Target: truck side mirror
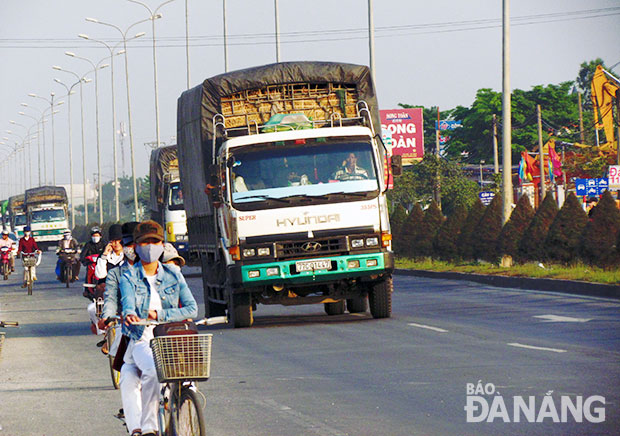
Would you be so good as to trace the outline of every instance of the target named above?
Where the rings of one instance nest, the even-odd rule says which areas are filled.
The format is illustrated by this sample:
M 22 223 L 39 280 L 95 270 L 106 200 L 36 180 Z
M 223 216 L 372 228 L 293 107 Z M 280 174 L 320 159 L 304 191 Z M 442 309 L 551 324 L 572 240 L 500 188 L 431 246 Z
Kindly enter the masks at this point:
M 400 176 L 402 173 L 402 156 L 400 155 L 393 155 L 391 158 L 391 168 L 393 176 Z

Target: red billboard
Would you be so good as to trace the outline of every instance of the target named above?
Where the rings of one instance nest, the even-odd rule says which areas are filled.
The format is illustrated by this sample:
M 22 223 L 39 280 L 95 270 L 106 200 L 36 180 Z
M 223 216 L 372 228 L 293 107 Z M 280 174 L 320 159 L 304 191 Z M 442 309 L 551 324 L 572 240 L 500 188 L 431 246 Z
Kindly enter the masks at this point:
M 380 110 L 382 135 L 386 144 L 391 142 L 391 155 L 402 155 L 403 165 L 409 165 L 423 158 L 424 152 L 423 108 L 412 108 L 409 109 Z

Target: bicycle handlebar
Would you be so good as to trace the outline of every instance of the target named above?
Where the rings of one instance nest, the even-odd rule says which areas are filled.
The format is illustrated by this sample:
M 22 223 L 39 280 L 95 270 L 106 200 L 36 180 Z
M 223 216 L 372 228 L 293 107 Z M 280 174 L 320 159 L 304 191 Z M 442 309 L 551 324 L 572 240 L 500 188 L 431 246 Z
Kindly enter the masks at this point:
M 18 327 L 19 325 L 20 324 L 16 321 L 0 321 L 0 327 L 5 327 L 3 328 L 10 327 Z
M 197 325 L 205 325 L 209 326 L 219 324 L 225 324 L 229 322 L 226 316 L 216 316 L 218 317 L 204 318 L 194 323 Z M 132 324 L 132 325 L 149 326 L 153 326 L 170 323 L 168 321 L 164 322 L 153 320 L 141 320 Z
M 20 252 L 20 254 L 22 257 L 22 258 L 26 256 L 27 257 L 32 257 L 37 256 L 36 266 L 40 265 L 42 253 L 40 250 L 35 251 L 37 252 L 31 253 Z

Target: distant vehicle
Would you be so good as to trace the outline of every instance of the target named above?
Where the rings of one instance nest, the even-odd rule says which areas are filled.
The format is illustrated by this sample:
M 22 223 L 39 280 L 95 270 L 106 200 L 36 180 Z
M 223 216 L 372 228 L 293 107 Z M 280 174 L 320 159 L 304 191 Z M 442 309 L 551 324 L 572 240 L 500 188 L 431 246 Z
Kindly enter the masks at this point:
M 69 229 L 67 206 L 68 202 L 65 187 L 49 186 L 28 189 L 25 194 L 25 199 L 24 203 L 28 221 L 31 227 L 33 236 L 42 250 L 50 246 L 56 246 L 59 240 L 63 239 L 63 232 Z
M 8 203 L 9 222 L 11 231 L 15 233 L 19 237 L 23 236 L 23 229 L 27 224 L 27 217 L 24 208 L 24 202 L 25 194 L 18 194 L 20 195 L 13 196 L 9 198 Z

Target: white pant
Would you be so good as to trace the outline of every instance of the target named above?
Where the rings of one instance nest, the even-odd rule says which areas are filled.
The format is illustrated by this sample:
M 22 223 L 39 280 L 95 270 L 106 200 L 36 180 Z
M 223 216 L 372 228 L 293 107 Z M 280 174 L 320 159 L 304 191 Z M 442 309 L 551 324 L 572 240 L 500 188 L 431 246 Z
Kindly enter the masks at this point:
M 96 315 L 96 304 L 95 302 L 91 302 L 87 307 L 87 311 L 89 315 L 89 317 L 91 321 L 96 327 L 96 333 L 97 335 L 101 335 L 105 333 L 105 331 L 98 328 L 98 319 Z
M 28 279 L 28 269 L 24 267 L 24 283 L 26 283 Z M 32 269 L 32 280 L 36 280 L 36 267 L 33 266 Z
M 159 393 L 161 386 L 158 381 L 152 353 L 148 341 L 137 341 L 131 340 L 127 348 L 124 359 L 125 362 L 121 368 L 120 387 L 122 401 L 127 427 L 130 433 L 137 429 L 141 429 L 143 433 L 151 431 L 158 432 L 158 423 Z

